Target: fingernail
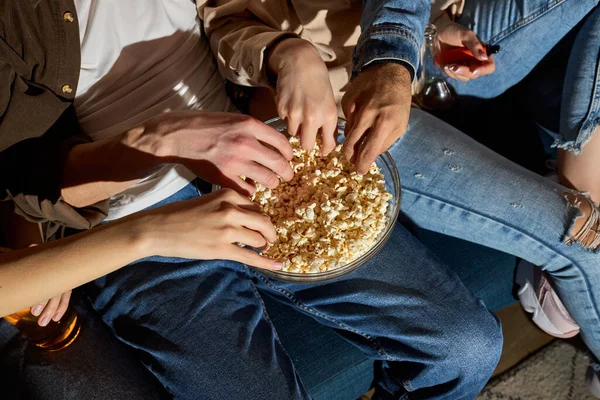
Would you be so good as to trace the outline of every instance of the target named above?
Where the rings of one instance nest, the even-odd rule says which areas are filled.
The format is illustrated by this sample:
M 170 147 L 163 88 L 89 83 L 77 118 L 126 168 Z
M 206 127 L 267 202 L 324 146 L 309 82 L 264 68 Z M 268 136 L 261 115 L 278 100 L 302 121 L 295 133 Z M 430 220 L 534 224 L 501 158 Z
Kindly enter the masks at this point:
M 47 316 L 45 316 L 41 318 L 38 323 L 39 325 L 44 327 L 47 326 L 50 321 L 50 318 Z
M 62 312 L 57 312 L 52 319 L 56 322 L 60 321 L 60 319 L 61 319 L 63 315 Z
M 486 53 L 481 49 L 479 49 L 478 52 L 479 55 L 482 59 L 487 60 L 488 60 L 488 57 Z
M 31 311 L 30 311 L 32 315 L 37 317 L 38 316 L 40 315 L 43 309 L 43 306 L 38 305 L 31 309 Z
M 460 68 L 456 65 L 451 65 L 449 68 L 452 72 L 455 72 Z
M 472 72 L 473 75 L 477 75 L 481 72 L 478 70 L 476 70 Z
M 281 270 L 283 267 L 283 263 L 278 261 L 277 261 L 273 263 L 273 269 L 276 270 Z

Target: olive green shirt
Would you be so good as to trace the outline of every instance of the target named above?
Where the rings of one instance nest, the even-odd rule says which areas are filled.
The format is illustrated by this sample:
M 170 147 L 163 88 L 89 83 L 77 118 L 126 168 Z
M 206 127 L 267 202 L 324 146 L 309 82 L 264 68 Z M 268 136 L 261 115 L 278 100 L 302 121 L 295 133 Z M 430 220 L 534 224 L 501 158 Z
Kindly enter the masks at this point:
M 82 209 L 75 209 L 61 199 L 61 178 L 67 154 L 74 145 L 91 141 L 79 129 L 73 103 L 79 77 L 80 63 L 80 44 L 78 23 L 73 0 L 5 0 L 0 3 L 0 172 L 0 199 L 13 200 L 16 212 L 35 222 L 51 221 L 57 224 L 82 229 L 88 228 L 102 221 L 106 216 L 107 202 Z

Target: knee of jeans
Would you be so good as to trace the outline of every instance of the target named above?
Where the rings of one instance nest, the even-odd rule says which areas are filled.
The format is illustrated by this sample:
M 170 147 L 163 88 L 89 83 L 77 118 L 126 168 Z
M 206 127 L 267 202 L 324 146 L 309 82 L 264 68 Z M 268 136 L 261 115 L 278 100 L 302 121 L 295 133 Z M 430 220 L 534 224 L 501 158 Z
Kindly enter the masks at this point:
M 475 377 L 483 377 L 487 380 L 491 375 L 499 362 L 502 351 L 503 341 L 503 336 L 500 322 L 495 315 L 485 309 L 485 315 L 471 325 L 471 329 L 465 333 L 467 340 L 461 343 L 455 350 L 459 356 L 461 364 L 465 367 L 463 373 Z
M 576 243 L 582 246 L 589 251 L 598 251 L 600 247 L 600 210 L 588 196 L 582 193 L 572 192 L 568 192 L 564 194 L 570 210 L 569 223 L 564 238 L 565 243 L 569 245 Z
M 464 383 L 469 382 L 483 385 L 490 377 L 499 362 L 502 351 L 503 339 L 501 324 L 495 315 L 488 311 L 485 307 L 481 306 L 477 310 L 466 313 L 459 318 L 449 334 L 450 336 L 444 348 L 447 365 L 456 374 L 455 378 Z

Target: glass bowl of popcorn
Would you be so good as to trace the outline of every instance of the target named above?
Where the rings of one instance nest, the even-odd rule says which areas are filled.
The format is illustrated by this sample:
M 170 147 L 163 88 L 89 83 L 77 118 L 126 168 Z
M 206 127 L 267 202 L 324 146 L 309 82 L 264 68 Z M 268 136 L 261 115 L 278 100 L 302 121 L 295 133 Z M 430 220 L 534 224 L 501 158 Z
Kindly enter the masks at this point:
M 348 274 L 366 264 L 384 245 L 391 234 L 399 213 L 401 191 L 400 178 L 395 164 L 390 154 L 386 152 L 379 156 L 366 175 L 357 174 L 352 165 L 343 157 L 341 145 L 344 139 L 345 120 L 340 118 L 338 122 L 338 146 L 328 157 L 321 157 L 318 142 L 312 151 L 308 152 L 301 148 L 299 139 L 288 135 L 286 121 L 276 118 L 265 123 L 288 136 L 294 150 L 294 157 L 291 162 L 295 177 L 289 182 L 283 182 L 275 189 L 269 189 L 257 183 L 257 190 L 252 199 L 260 206 L 263 213 L 271 218 L 279 237 L 278 242 L 261 251 L 264 255 L 281 261 L 285 264 L 281 271 L 260 270 L 263 275 L 280 280 L 303 283 L 311 283 L 332 280 Z

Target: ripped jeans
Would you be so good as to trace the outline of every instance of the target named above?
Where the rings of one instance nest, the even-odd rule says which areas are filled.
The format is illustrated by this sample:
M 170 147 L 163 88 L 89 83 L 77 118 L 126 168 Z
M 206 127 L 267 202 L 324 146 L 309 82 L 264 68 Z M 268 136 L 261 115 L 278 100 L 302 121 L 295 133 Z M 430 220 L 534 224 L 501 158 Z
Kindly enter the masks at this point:
M 550 91 L 557 92 L 560 98 L 560 120 L 555 127 L 543 126 L 542 130 L 553 137 L 555 146 L 579 154 L 582 148 L 590 139 L 600 121 L 600 9 L 598 0 L 469 0 L 457 22 L 470 28 L 486 43 L 500 45 L 500 52 L 494 56 L 497 68 L 493 74 L 468 82 L 451 81 L 459 94 L 483 98 L 496 97 L 525 78 L 555 46 L 571 31 L 577 27 L 573 45 L 567 49 L 568 62 L 562 82 L 542 79 L 535 91 L 539 94 L 529 107 L 534 108 L 548 100 L 544 95 Z M 557 90 L 550 87 L 554 85 L 563 85 Z
M 527 170 L 509 161 L 442 121 L 419 109 L 412 109 L 408 132 L 389 149 L 398 167 L 402 182 L 402 210 L 417 226 L 477 243 L 512 254 L 541 267 L 551 275 L 561 298 L 573 317 L 580 326 L 582 337 L 596 358 L 600 359 L 600 252 L 588 250 L 578 242 L 570 244 L 570 228 L 580 213 L 566 198 L 566 194 L 583 197 L 548 179 Z

